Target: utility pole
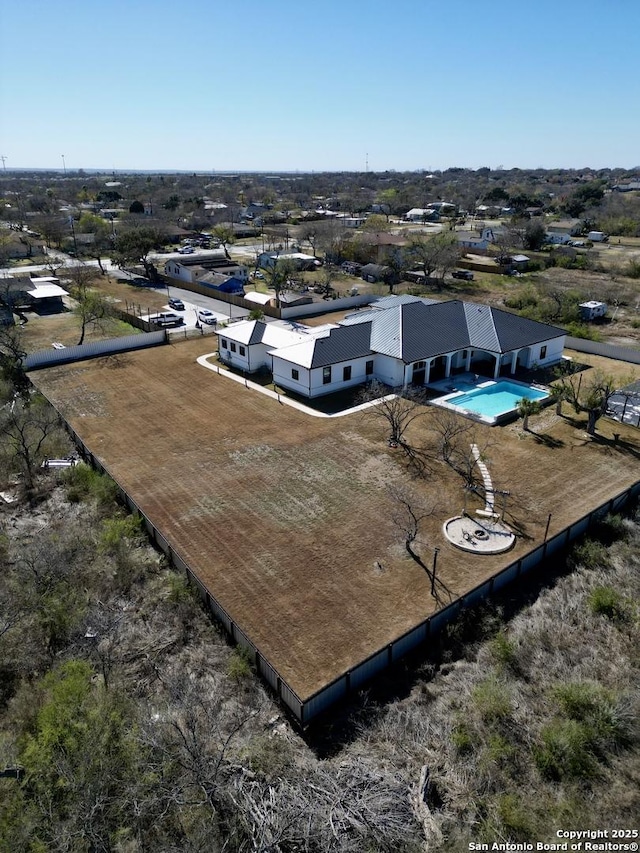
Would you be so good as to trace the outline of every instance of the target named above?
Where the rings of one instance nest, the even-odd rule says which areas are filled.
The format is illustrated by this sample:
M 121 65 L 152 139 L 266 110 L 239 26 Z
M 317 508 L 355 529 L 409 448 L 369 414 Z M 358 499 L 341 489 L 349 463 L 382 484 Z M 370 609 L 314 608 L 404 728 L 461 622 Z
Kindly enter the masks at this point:
M 66 174 L 66 170 L 65 155 L 63 154 L 61 155 L 63 166 L 63 172 L 65 176 Z
M 8 158 L 4 155 L 0 155 L 0 159 L 2 160 L 3 168 L 3 169 L 6 174 L 6 162 L 5 162 Z

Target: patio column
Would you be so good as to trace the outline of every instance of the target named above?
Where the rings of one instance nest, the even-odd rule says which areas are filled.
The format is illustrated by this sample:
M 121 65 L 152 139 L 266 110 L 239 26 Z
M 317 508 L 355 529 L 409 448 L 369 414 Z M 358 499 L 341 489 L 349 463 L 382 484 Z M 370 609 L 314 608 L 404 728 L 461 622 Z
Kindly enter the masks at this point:
M 428 385 L 430 381 L 430 372 L 432 364 L 432 359 L 427 359 L 425 363 L 425 384 Z
M 470 371 L 471 361 L 471 355 L 472 351 L 470 347 L 467 350 L 467 355 L 465 361 L 465 371 L 468 372 Z
M 494 377 L 493 375 L 494 380 L 499 378 L 501 363 L 501 355 L 497 353 L 496 358 L 496 363 L 494 371 Z
M 519 350 L 516 350 L 512 352 L 511 362 L 511 366 L 510 371 L 512 375 L 516 372 L 517 360 Z
M 453 356 L 453 354 L 449 354 L 445 356 L 446 360 L 445 374 L 445 378 L 449 378 L 450 377 L 451 367 L 451 363 Z

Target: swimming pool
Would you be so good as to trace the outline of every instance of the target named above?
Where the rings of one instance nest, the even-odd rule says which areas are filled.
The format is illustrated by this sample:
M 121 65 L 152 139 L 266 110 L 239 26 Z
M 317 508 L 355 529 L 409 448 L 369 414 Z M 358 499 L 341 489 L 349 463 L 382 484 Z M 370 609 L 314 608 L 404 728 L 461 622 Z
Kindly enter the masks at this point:
M 432 402 L 458 409 L 476 415 L 482 420 L 489 423 L 496 423 L 498 419 L 510 414 L 517 410 L 520 399 L 525 398 L 535 401 L 541 401 L 549 397 L 549 392 L 508 380 L 500 379 L 494 382 L 488 383 L 469 391 L 447 395 Z

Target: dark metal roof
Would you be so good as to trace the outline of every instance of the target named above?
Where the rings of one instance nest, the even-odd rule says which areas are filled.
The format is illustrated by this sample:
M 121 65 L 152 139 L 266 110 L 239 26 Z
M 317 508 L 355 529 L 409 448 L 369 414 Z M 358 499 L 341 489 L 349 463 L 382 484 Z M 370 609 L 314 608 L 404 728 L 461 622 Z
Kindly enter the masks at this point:
M 496 353 L 503 353 L 564 335 L 564 330 L 484 305 L 456 300 L 429 303 L 422 300 L 391 298 L 385 310 L 368 311 L 359 316 L 352 315 L 345 324 L 345 328 L 371 327 L 370 345 L 373 351 L 401 359 L 407 364 L 470 347 Z
M 561 328 L 522 317 L 497 308 L 490 308 L 500 345 L 500 352 L 505 352 L 554 338 L 566 335 L 566 331 Z
M 249 346 L 260 343 L 262 341 L 263 337 L 266 327 L 266 323 L 262 321 L 255 321 L 255 325 L 251 333 L 248 343 Z
M 371 323 L 364 323 L 356 326 L 340 327 L 331 330 L 328 336 L 315 339 L 314 344 L 314 349 L 310 367 L 314 368 L 326 366 L 373 354 L 370 346 L 371 328 Z

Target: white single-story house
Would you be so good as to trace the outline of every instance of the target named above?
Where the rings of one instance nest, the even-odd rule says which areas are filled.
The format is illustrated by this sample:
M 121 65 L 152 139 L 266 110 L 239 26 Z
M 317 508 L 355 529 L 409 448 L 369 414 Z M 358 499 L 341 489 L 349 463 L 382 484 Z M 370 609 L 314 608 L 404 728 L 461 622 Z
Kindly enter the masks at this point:
M 217 255 L 200 256 L 196 255 L 183 257 L 166 261 L 164 267 L 164 274 L 173 279 L 190 283 L 197 282 L 209 273 L 214 272 L 226 277 L 238 279 L 243 284 L 248 281 L 249 273 L 247 267 L 233 262 L 222 253 Z
M 278 261 L 286 261 L 290 262 L 299 270 L 313 269 L 322 263 L 314 256 L 299 252 L 280 253 L 278 252 L 263 252 L 258 255 L 257 263 L 258 267 L 265 269 L 270 269 L 274 267 Z
M 272 323 L 241 323 L 217 332 L 222 359 L 242 369 L 251 370 L 270 365 L 275 384 L 308 397 L 320 396 L 376 379 L 392 387 L 422 386 L 458 373 L 472 371 L 497 378 L 502 374 L 513 375 L 520 369 L 553 364 L 561 360 L 565 338 L 564 330 L 485 305 L 454 300 L 443 302 L 409 296 L 391 296 L 377 300 L 370 309 L 346 317 L 336 325 L 312 328 L 297 324 L 272 332 Z M 254 346 L 260 347 L 254 360 L 249 351 Z
M 405 214 L 404 219 L 411 222 L 418 222 L 437 221 L 440 219 L 440 215 L 438 211 L 430 208 L 412 208 Z

